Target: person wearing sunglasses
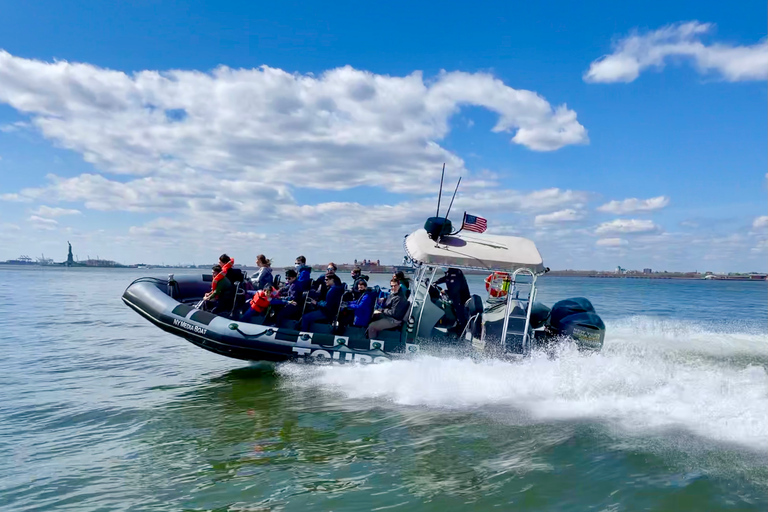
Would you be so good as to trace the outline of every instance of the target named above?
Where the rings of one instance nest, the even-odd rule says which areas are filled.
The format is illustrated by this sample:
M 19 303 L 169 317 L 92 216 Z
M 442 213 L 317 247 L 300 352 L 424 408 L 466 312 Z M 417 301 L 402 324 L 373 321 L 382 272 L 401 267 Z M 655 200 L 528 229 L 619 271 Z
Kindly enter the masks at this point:
M 301 331 L 308 331 L 313 322 L 331 323 L 335 320 L 344 292 L 344 288 L 343 284 L 338 276 L 334 274 L 327 274 L 324 279 L 327 290 L 326 298 L 323 300 L 308 299 L 312 305 L 319 309 L 304 314 L 301 321 Z
M 326 300 L 326 295 L 329 288 L 326 283 L 326 277 L 336 274 L 337 266 L 332 262 L 327 265 L 326 274 L 313 282 L 309 296 L 317 301 Z

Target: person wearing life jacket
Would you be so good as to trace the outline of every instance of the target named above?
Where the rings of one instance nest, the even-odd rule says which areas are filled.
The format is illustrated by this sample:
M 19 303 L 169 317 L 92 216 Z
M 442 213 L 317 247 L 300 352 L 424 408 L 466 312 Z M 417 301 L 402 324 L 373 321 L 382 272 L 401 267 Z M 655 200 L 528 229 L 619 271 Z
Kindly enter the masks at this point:
M 228 313 L 232 306 L 234 298 L 234 288 L 231 282 L 227 279 L 225 271 L 221 265 L 214 265 L 212 268 L 213 277 L 212 284 L 212 290 L 204 295 L 203 309 L 215 313 Z
M 444 276 L 436 280 L 433 284 L 437 285 L 445 283 L 447 290 L 447 294 L 453 306 L 457 321 L 456 326 L 449 330 L 457 334 L 462 332 L 468 320 L 465 304 L 471 296 L 467 281 L 462 271 L 457 268 L 448 268 Z
M 307 299 L 319 309 L 304 314 L 301 320 L 301 331 L 307 331 L 313 322 L 330 323 L 334 321 L 338 312 L 344 291 L 344 287 L 339 277 L 334 274 L 327 274 L 324 279 L 327 292 L 325 300 Z
M 247 303 L 249 307 L 240 318 L 240 321 L 245 322 L 249 322 L 254 315 L 259 315 L 265 312 L 269 308 L 273 289 L 271 283 L 260 290 L 258 290 L 255 294 Z

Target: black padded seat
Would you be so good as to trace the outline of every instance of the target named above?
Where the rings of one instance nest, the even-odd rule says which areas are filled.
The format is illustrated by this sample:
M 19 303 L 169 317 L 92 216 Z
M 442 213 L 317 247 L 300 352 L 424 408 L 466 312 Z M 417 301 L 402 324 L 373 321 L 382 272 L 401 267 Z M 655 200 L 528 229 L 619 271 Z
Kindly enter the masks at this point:
M 316 333 L 331 334 L 333 333 L 333 327 L 330 323 L 325 323 L 313 322 L 309 327 L 308 332 Z
M 366 328 L 363 327 L 347 326 L 344 331 L 342 335 L 351 338 L 366 338 Z

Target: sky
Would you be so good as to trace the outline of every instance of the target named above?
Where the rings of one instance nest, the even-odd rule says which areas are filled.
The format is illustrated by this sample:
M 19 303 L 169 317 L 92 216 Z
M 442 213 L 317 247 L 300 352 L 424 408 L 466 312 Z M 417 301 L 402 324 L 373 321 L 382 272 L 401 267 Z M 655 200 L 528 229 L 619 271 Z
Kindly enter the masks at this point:
M 768 271 L 768 55 L 766 2 L 525 2 L 384 2 L 165 2 L 140 0 L 133 2 L 0 2 L 0 261 L 26 255 L 64 260 L 69 240 L 78 259 L 101 257 L 123 263 L 210 264 L 224 251 L 248 265 L 261 253 L 286 266 L 300 253 L 316 264 L 369 259 L 400 263 L 403 238 L 436 212 L 441 169 L 445 162 L 444 214 L 458 177 L 462 179 L 449 219 L 460 225 L 463 212 L 488 218 L 488 233 L 532 238 L 551 269 L 611 270 L 617 267 L 674 271 L 759 272 Z

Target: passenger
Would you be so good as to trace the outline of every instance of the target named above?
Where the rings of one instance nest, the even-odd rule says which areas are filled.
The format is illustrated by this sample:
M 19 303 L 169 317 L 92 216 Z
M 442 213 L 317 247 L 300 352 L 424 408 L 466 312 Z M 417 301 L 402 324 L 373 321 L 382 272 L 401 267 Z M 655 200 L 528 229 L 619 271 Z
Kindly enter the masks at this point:
M 351 324 L 356 327 L 367 327 L 370 322 L 376 302 L 376 293 L 372 288 L 368 288 L 367 283 L 364 279 L 359 278 L 354 285 L 355 291 L 358 295 L 357 300 L 350 302 L 342 312 L 340 316 L 340 324 L 347 325 Z
M 205 294 L 203 301 L 203 309 L 212 313 L 227 312 L 231 309 L 234 298 L 234 288 L 231 282 L 227 278 L 224 270 L 221 265 L 214 265 L 212 268 L 213 278 L 211 291 Z
M 446 283 L 446 293 L 453 306 L 457 322 L 455 327 L 448 330 L 460 335 L 463 331 L 468 319 L 465 305 L 471 296 L 467 281 L 462 271 L 456 268 L 448 268 L 444 276 L 432 283 L 436 285 Z
M 269 308 L 270 304 L 271 296 L 273 292 L 273 288 L 270 283 L 263 288 L 255 293 L 252 299 L 246 303 L 250 306 L 244 314 L 240 317 L 240 321 L 245 322 L 249 322 L 252 316 L 262 314 Z
M 306 265 L 306 258 L 302 255 L 296 258 L 294 267 L 297 274 L 297 281 L 302 293 L 310 290 L 312 284 L 311 277 L 312 268 Z
M 326 300 L 307 299 L 314 305 L 318 306 L 319 309 L 304 314 L 301 321 L 301 330 L 306 332 L 314 321 L 323 323 L 335 321 L 344 292 L 344 287 L 339 277 L 334 274 L 327 274 L 324 278 L 327 291 Z
M 227 279 L 233 284 L 237 282 L 244 282 L 244 276 L 242 272 L 239 268 L 234 268 L 234 264 L 235 262 L 233 258 L 230 258 L 226 253 L 219 256 L 219 263 Z
M 268 286 L 272 287 L 273 281 L 271 264 L 271 260 L 267 259 L 264 254 L 259 254 L 256 259 L 256 264 L 259 268 L 258 270 L 251 279 L 251 281 L 254 290 L 261 290 Z
M 405 296 L 405 292 L 401 285 L 401 281 L 393 277 L 390 282 L 391 288 L 391 293 L 380 310 L 376 310 L 373 315 L 373 320 L 368 327 L 367 332 L 369 338 L 374 339 L 377 337 L 380 331 L 397 327 L 401 324 L 408 310 L 409 304 Z
M 362 274 L 360 267 L 355 267 L 351 272 L 351 276 L 353 280 L 353 286 L 351 291 L 353 296 L 353 300 L 358 300 L 361 296 L 360 292 L 357 285 L 358 280 L 364 280 L 367 286 L 369 280 L 369 276 Z
M 279 326 L 286 320 L 298 318 L 301 313 L 303 302 L 303 295 L 301 291 L 301 286 L 298 281 L 296 271 L 292 269 L 288 269 L 285 273 L 285 284 L 281 290 L 278 297 L 271 300 L 270 305 L 280 310 L 276 313 L 275 323 Z
M 335 275 L 337 268 L 337 266 L 332 262 L 327 265 L 326 274 L 313 282 L 309 296 L 317 301 L 325 300 L 328 289 L 326 285 L 326 278 L 330 275 Z
M 406 298 L 410 297 L 410 280 L 405 276 L 403 271 L 399 271 L 394 273 L 392 277 L 393 279 L 397 279 L 401 284 L 404 289 Z

